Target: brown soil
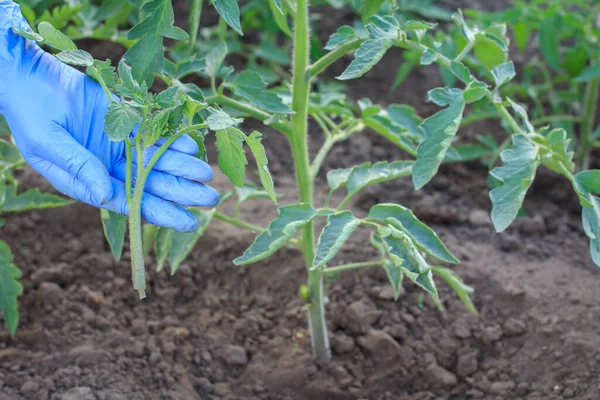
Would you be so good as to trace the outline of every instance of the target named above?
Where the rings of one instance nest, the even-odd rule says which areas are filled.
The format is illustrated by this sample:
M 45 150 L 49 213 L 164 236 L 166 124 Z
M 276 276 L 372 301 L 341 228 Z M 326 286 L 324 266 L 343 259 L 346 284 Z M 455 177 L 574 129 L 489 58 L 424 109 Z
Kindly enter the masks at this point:
M 104 241 L 97 210 L 83 205 L 10 216 L 0 236 L 12 246 L 17 264 L 23 269 L 24 295 L 20 298 L 21 324 L 15 341 L 0 330 L 0 400 L 37 399 L 87 400 L 148 399 L 341 399 L 395 399 L 410 400 L 459 399 L 599 399 L 600 391 L 597 379 L 600 368 L 599 275 L 588 254 L 588 243 L 580 227 L 577 204 L 566 182 L 556 181 L 554 175 L 542 170 L 525 203 L 530 217 L 520 219 L 505 233 L 495 234 L 486 213 L 490 209 L 484 169 L 476 164 L 443 166 L 439 175 L 423 190 L 415 193 L 409 180 L 388 183 L 366 192 L 353 203 L 360 215 L 376 202 L 397 202 L 413 208 L 421 219 L 431 225 L 463 263 L 455 269 L 476 291 L 474 298 L 480 316 L 471 315 L 449 289 L 442 287 L 440 294 L 447 311 L 441 314 L 418 288 L 408 284 L 398 302 L 392 301 L 384 272 L 376 269 L 347 273 L 331 286 L 327 309 L 335 359 L 329 363 L 313 363 L 298 286 L 305 278 L 301 253 L 286 247 L 269 260 L 246 268 L 235 268 L 231 262 L 254 238 L 216 220 L 174 277 L 149 272 L 149 299 L 140 302 L 131 288 L 127 250 L 121 262 L 114 262 Z M 412 73 L 408 84 L 395 93 L 387 90 L 399 58 L 392 53 L 365 78 L 350 85 L 351 95 L 385 103 L 410 103 L 424 116 L 436 108 L 424 103 L 425 91 L 440 83 L 434 68 Z M 361 161 L 399 158 L 402 153 L 372 134 L 355 137 L 335 150 L 327 161 L 327 168 L 352 165 Z M 267 130 L 265 141 L 278 188 L 288 202 L 295 200 L 290 158 L 281 154 L 285 139 Z M 362 261 L 373 255 L 367 243 L 367 232 L 360 232 L 353 237 L 338 261 Z M 252 222 L 264 224 L 276 215 L 272 205 L 258 202 L 246 204 L 242 214 Z M 494 124 L 475 126 L 460 134 L 467 137 L 477 132 L 501 133 L 501 128 Z M 26 172 L 21 179 L 31 185 L 41 181 L 33 172 Z M 220 189 L 228 188 L 227 180 L 218 174 L 213 184 Z M 321 176 L 317 196 L 321 200 L 327 191 Z

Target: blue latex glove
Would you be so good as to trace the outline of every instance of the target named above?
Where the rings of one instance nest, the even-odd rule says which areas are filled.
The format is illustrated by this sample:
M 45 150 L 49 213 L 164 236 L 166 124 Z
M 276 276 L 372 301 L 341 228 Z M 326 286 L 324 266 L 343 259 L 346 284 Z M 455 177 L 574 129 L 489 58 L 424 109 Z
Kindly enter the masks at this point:
M 80 201 L 126 215 L 128 211 L 125 193 L 125 144 L 109 141 L 103 130 L 109 100 L 98 83 L 77 70 L 64 64 L 32 42 L 23 38 L 12 31 L 12 25 L 30 32 L 29 26 L 22 16 L 18 5 L 10 1 L 0 1 L 0 112 L 6 119 L 23 158 L 63 194 Z M 142 215 L 150 223 L 181 231 L 192 231 L 198 226 L 193 214 L 179 206 L 215 206 L 219 199 L 218 192 L 202 183 L 211 180 L 213 174 L 209 165 L 194 157 L 198 152 L 197 144 L 191 138 L 184 136 L 175 142 L 157 162 L 147 181 L 142 204 Z M 147 163 L 158 147 L 146 149 L 144 157 Z

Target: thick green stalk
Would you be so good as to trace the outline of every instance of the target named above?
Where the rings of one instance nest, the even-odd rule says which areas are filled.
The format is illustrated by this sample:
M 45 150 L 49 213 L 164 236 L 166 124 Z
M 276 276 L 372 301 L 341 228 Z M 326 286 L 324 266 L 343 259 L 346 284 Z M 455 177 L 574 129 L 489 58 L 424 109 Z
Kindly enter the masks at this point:
M 294 39 L 294 57 L 292 85 L 292 108 L 295 113 L 291 118 L 293 131 L 289 138 L 295 165 L 296 176 L 300 201 L 313 206 L 313 182 L 308 155 L 307 131 L 308 125 L 308 98 L 310 87 L 310 73 L 308 69 L 309 59 L 309 33 L 308 0 L 297 0 Z M 310 302 L 308 309 L 308 316 L 313 354 L 316 359 L 327 360 L 331 358 L 327 328 L 325 321 L 323 272 L 321 268 L 310 272 L 308 282 Z M 302 249 L 307 268 L 313 263 L 315 247 L 313 224 L 309 223 L 303 229 Z
M 139 135 L 135 140 L 137 156 L 137 177 L 134 191 L 129 203 L 129 225 L 130 245 L 132 276 L 133 288 L 138 291 L 140 299 L 146 298 L 145 287 L 146 289 L 145 268 L 145 264 L 143 248 L 143 236 L 142 229 L 141 208 L 144 189 L 145 179 L 142 147 L 140 141 Z
M 584 170 L 589 168 L 589 157 L 592 146 L 593 139 L 592 136 L 594 128 L 595 115 L 598 107 L 598 94 L 600 87 L 600 78 L 590 80 L 587 84 L 584 99 L 584 106 L 581 125 L 580 138 L 581 145 L 577 157 L 577 164 L 579 169 Z

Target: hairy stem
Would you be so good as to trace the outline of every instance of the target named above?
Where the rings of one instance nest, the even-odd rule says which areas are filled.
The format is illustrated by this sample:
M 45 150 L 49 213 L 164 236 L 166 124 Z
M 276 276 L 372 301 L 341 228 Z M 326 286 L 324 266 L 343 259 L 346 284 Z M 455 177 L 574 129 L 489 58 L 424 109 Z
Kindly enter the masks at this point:
M 587 84 L 584 99 L 584 107 L 581 119 L 580 141 L 581 143 L 579 151 L 577 155 L 577 165 L 580 170 L 584 170 L 589 168 L 589 159 L 590 151 L 592 147 L 595 116 L 598 106 L 598 94 L 600 86 L 600 78 L 590 80 Z
M 319 74 L 336 61 L 342 57 L 349 52 L 358 49 L 364 40 L 356 38 L 345 43 L 333 50 L 326 54 L 310 66 L 309 72 L 311 76 L 315 76 Z
M 245 113 L 262 122 L 271 119 L 273 116 L 269 113 L 252 106 L 246 103 L 232 99 L 224 95 L 214 95 L 206 98 L 206 102 L 210 104 L 218 104 L 218 105 L 230 107 L 238 111 Z M 292 128 L 287 124 L 283 122 L 271 122 L 269 125 L 278 131 L 285 134 L 291 134 Z
M 265 229 L 259 226 L 234 218 L 229 217 L 219 212 L 215 212 L 214 217 L 215 218 L 233 225 L 246 229 L 250 230 L 257 233 L 261 233 L 265 232 Z
M 308 98 L 310 87 L 310 77 L 308 73 L 309 51 L 309 33 L 308 0 L 296 0 L 296 10 L 294 40 L 294 57 L 292 85 L 292 108 L 295 113 L 291 116 L 293 132 L 289 137 L 294 161 L 300 201 L 313 206 L 313 183 L 308 156 L 307 130 L 308 120 Z M 308 309 L 308 318 L 313 354 L 316 359 L 327 360 L 331 358 L 327 328 L 325 321 L 324 292 L 322 268 L 309 271 L 308 283 L 310 302 Z M 313 223 L 307 223 L 303 229 L 302 249 L 307 269 L 313 263 L 315 247 Z
M 380 266 L 384 265 L 384 260 L 374 260 L 370 261 L 351 263 L 345 264 L 327 268 L 324 269 L 324 273 L 328 274 L 329 273 L 336 273 L 348 270 L 367 267 Z
M 145 290 L 146 288 L 145 271 L 145 264 L 143 246 L 142 219 L 141 218 L 141 208 L 145 182 L 145 177 L 143 165 L 143 153 L 139 134 L 135 139 L 138 166 L 136 183 L 134 191 L 130 201 L 128 204 L 129 210 L 129 225 L 130 245 L 132 276 L 133 288 L 138 291 L 140 299 L 146 298 Z

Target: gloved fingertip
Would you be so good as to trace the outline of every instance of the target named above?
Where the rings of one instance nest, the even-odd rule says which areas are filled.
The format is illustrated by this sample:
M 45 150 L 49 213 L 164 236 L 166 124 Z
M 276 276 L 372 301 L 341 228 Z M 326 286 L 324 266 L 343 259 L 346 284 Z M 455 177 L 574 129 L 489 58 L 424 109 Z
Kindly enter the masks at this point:
M 92 200 L 94 204 L 93 205 L 98 207 L 107 203 L 112 199 L 114 195 L 113 190 L 112 184 L 109 180 L 109 185 L 105 185 L 98 183 L 93 183 L 89 189 L 91 194 Z
M 186 218 L 181 221 L 180 230 L 180 231 L 185 232 L 191 232 L 195 231 L 198 227 L 198 222 L 196 218 L 192 213 L 186 212 Z

